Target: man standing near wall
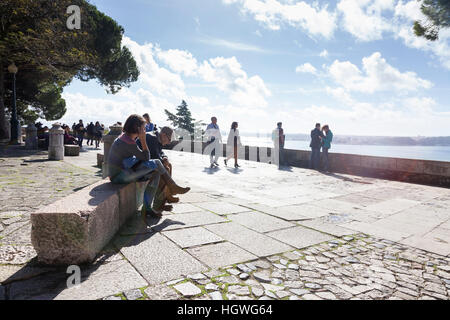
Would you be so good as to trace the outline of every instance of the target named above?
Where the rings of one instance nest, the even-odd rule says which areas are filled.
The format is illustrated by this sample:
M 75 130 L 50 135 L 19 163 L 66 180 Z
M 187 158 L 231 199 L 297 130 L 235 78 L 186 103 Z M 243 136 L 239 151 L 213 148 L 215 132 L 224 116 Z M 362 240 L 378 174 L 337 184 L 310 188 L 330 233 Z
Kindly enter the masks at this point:
M 312 151 L 311 152 L 310 165 L 310 169 L 314 169 L 317 170 L 319 169 L 320 157 L 320 149 L 322 146 L 322 139 L 324 136 L 321 130 L 320 131 L 321 127 L 320 123 L 317 123 L 315 127 L 316 128 L 311 131 L 311 141 L 310 146 Z
M 285 165 L 284 152 L 285 137 L 281 122 L 279 122 L 278 124 L 277 122 L 277 127 L 272 133 L 272 139 L 274 143 L 274 153 L 273 158 L 277 155 L 279 156 L 278 162 L 279 168 L 281 165 Z M 277 163 L 276 159 L 274 159 L 274 162 Z
M 222 139 L 219 127 L 217 124 L 217 118 L 212 116 L 211 120 L 211 124 L 208 125 L 205 134 L 206 132 L 207 140 L 208 144 L 213 144 L 213 148 L 210 155 L 210 164 L 211 164 L 210 168 L 214 168 L 215 166 L 219 167 L 218 160 L 220 153 L 220 144 L 222 143 Z

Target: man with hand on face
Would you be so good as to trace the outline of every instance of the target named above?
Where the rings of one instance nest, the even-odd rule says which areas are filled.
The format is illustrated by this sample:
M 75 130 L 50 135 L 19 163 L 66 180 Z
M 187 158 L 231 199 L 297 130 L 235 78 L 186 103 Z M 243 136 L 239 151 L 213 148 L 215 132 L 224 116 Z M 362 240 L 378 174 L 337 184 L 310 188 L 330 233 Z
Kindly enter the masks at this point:
M 154 160 L 156 159 L 160 160 L 166 169 L 170 176 L 172 176 L 172 164 L 170 163 L 168 158 L 163 151 L 163 147 L 170 144 L 172 140 L 173 130 L 169 127 L 163 127 L 159 133 L 152 133 L 146 132 L 146 143 L 149 149 L 150 153 L 150 158 Z M 173 197 L 169 191 L 164 181 L 161 179 L 155 196 L 155 209 L 161 209 L 167 211 L 171 211 L 173 207 L 170 205 L 165 205 L 166 202 L 173 203 L 179 202 L 179 198 Z M 138 146 L 141 146 L 141 142 L 138 140 L 137 142 Z

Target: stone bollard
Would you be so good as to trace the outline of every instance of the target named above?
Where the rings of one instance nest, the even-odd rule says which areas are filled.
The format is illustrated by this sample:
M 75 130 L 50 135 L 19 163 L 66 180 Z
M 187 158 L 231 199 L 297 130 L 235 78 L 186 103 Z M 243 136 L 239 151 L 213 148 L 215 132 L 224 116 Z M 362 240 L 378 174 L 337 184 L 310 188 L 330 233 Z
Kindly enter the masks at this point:
M 102 171 L 103 178 L 106 178 L 108 173 L 107 162 L 108 157 L 110 149 L 112 145 L 116 138 L 118 138 L 122 133 L 122 126 L 118 124 L 113 124 L 115 125 L 110 126 L 110 131 L 107 135 L 103 136 L 104 148 Z
M 28 125 L 26 129 L 26 138 L 25 145 L 26 149 L 30 150 L 34 150 L 38 149 L 38 144 L 37 129 L 33 123 L 32 123 Z
M 6 134 L 6 135 L 0 142 L 3 144 L 9 144 L 11 139 L 11 128 L 10 117 L 9 115 L 5 115 L 5 121 L 4 126 Z
M 59 123 L 55 123 L 51 129 L 49 131 L 49 140 L 48 159 L 51 160 L 63 160 L 64 158 L 64 135 L 63 137 L 64 132 Z

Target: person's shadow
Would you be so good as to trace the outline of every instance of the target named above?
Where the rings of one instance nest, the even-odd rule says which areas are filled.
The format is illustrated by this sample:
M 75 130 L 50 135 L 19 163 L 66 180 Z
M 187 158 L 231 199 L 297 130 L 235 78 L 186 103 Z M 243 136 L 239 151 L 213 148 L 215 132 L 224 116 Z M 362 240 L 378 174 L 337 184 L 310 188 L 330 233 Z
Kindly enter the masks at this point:
M 227 171 L 228 171 L 233 174 L 239 174 L 244 171 L 243 170 L 241 167 L 236 167 L 230 168 L 232 167 L 227 167 Z
M 289 172 L 293 172 L 293 168 L 290 166 L 280 166 L 279 165 L 278 170 L 283 171 Z
M 221 171 L 220 167 L 212 167 L 214 168 L 209 167 L 205 167 L 203 170 L 203 172 L 209 175 L 213 175 Z

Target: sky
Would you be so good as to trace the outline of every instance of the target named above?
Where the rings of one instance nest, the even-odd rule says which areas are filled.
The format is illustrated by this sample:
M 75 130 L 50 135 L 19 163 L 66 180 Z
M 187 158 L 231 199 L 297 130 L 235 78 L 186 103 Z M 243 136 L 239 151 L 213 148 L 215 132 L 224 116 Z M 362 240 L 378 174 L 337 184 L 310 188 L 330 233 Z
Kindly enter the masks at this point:
M 173 112 L 182 100 L 186 101 L 195 119 L 209 124 L 211 116 L 217 116 L 221 131 L 228 131 L 232 122 L 237 120 L 241 133 L 269 133 L 281 120 L 286 133 L 308 133 L 316 123 L 327 124 L 335 134 L 349 135 L 404 136 L 450 136 L 450 29 L 441 30 L 439 41 L 431 42 L 415 36 L 412 30 L 413 20 L 423 19 L 418 0 L 350 0 L 328 1 L 260 0 L 90 0 L 97 8 L 117 21 L 125 30 L 123 45 L 128 47 L 134 55 L 141 73 L 139 80 L 115 95 L 108 94 L 96 81 L 84 82 L 74 80 L 64 91 L 68 113 L 59 121 L 70 124 L 81 119 L 89 122 L 98 120 L 108 126 L 118 121 L 123 121 L 132 113 L 149 113 L 153 121 L 160 126 L 168 124 L 163 109 Z

